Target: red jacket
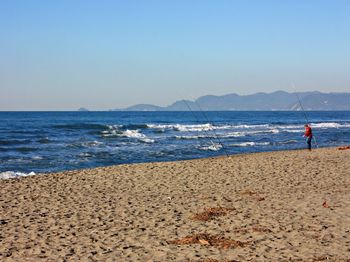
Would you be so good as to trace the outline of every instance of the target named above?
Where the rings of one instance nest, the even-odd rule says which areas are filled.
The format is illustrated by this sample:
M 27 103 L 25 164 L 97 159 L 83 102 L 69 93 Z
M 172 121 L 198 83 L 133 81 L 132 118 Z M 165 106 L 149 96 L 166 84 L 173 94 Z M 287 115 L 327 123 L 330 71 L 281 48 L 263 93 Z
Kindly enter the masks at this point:
M 307 127 L 305 128 L 305 132 L 304 136 L 309 137 L 313 136 L 312 135 L 312 131 L 311 127 Z

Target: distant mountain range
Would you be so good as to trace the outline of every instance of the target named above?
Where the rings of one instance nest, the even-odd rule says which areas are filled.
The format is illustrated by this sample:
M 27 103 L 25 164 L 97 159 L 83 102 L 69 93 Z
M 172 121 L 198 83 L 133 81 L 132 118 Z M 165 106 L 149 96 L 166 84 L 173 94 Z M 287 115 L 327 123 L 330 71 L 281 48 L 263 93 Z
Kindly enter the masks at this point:
M 228 94 L 221 96 L 209 95 L 200 97 L 194 101 L 188 100 L 183 100 L 177 101 L 168 106 L 164 107 L 148 104 L 139 104 L 122 109 L 114 109 L 111 111 L 187 111 L 191 110 L 218 111 L 280 111 L 284 110 L 289 111 L 299 111 L 301 108 L 298 97 L 304 110 L 323 110 L 327 111 L 338 110 L 350 110 L 350 93 L 322 93 L 317 91 L 309 92 L 304 92 L 290 93 L 283 91 L 277 91 L 272 93 L 257 93 L 249 95 Z

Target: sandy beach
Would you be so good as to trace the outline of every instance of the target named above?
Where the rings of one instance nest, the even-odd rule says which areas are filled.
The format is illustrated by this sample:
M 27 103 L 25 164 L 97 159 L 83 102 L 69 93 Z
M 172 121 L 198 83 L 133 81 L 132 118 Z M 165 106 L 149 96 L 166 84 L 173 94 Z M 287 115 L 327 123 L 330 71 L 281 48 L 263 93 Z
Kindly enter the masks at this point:
M 335 148 L 324 148 L 310 152 L 302 150 L 236 155 L 214 158 L 185 161 L 112 166 L 28 177 L 17 179 L 0 180 L 0 261 L 219 261 L 350 261 L 350 150 L 339 150 Z

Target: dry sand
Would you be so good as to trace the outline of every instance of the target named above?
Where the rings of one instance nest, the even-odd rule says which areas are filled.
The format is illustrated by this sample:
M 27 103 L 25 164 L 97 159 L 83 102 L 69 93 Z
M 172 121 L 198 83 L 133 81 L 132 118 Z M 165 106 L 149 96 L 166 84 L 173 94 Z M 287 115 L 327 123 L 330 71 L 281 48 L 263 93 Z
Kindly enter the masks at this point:
M 0 181 L 0 261 L 215 261 L 350 261 L 350 150 L 340 151 L 333 147 L 311 151 L 289 151 L 251 154 L 186 161 L 124 165 L 67 172 Z

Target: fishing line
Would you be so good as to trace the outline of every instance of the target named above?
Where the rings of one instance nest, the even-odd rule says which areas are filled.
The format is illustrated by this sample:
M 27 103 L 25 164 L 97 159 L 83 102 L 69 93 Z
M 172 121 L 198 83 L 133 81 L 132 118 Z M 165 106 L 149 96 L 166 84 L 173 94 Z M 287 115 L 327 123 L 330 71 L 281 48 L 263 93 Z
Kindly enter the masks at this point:
M 219 143 L 222 147 L 227 157 L 229 157 L 229 155 L 226 149 L 221 141 L 221 140 L 217 134 L 214 128 L 212 130 L 216 139 L 217 139 Z M 211 122 L 200 106 L 195 100 L 194 102 L 198 107 L 199 108 L 201 113 L 207 122 L 211 124 L 213 126 L 212 122 Z
M 197 122 L 201 124 L 201 122 L 192 109 L 185 99 L 181 100 L 184 102 L 189 110 L 193 115 L 197 121 Z M 215 143 L 209 138 L 213 136 L 209 133 L 203 128 L 202 129 L 207 137 L 208 137 L 214 148 L 217 148 L 215 144 Z M 227 156 L 228 156 L 226 152 L 226 151 L 221 143 L 219 143 L 224 150 Z

